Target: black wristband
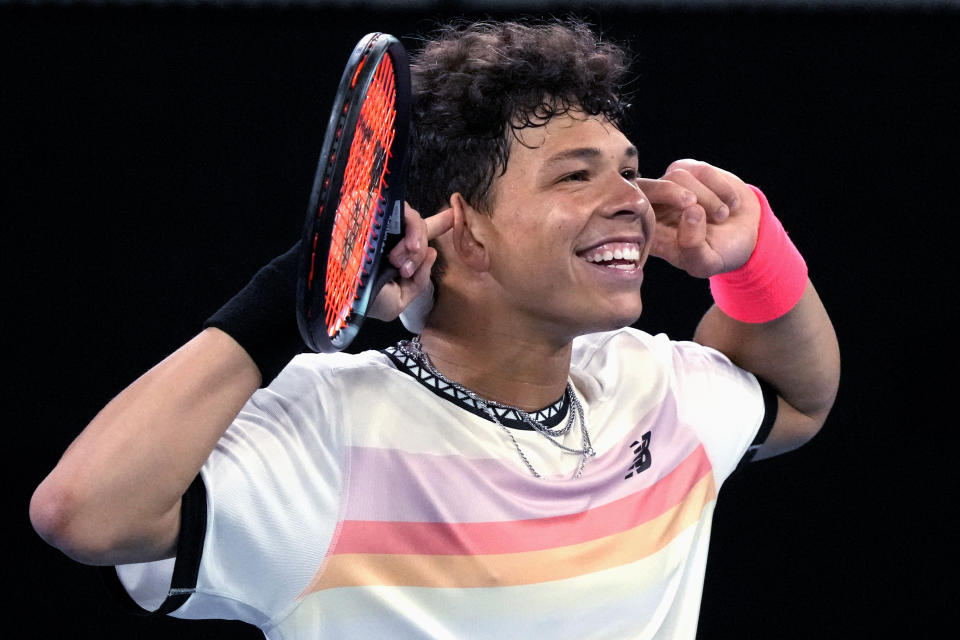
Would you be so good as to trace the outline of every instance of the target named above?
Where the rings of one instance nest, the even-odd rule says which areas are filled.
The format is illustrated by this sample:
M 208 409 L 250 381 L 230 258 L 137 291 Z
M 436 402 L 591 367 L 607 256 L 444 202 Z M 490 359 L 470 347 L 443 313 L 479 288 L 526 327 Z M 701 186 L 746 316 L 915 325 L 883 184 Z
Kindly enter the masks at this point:
M 258 271 L 247 285 L 204 323 L 204 328 L 215 327 L 227 333 L 245 349 L 259 369 L 262 377 L 261 387 L 266 387 L 296 354 L 305 351 L 305 345 L 300 335 L 295 313 L 298 258 L 300 242 Z

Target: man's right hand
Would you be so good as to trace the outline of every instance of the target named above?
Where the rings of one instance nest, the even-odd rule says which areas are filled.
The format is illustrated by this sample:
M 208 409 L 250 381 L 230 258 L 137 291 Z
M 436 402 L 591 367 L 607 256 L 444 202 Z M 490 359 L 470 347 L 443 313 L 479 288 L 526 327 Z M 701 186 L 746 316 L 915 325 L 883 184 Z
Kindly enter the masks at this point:
M 397 277 L 382 288 L 372 306 L 368 315 L 378 320 L 389 321 L 395 320 L 413 301 L 430 288 L 430 274 L 437 255 L 436 249 L 428 246 L 428 242 L 448 231 L 453 227 L 453 210 L 447 209 L 425 219 L 421 218 L 419 213 L 407 204 L 405 208 L 405 236 L 390 253 L 388 257 L 391 265 L 397 269 L 398 273 Z

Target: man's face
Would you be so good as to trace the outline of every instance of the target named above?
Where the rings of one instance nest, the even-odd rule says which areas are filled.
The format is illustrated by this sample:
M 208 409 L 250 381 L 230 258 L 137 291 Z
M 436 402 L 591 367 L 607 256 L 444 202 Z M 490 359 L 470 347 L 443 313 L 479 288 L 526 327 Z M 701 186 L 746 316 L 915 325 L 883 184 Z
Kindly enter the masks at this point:
M 519 142 L 513 141 L 506 173 L 494 181 L 492 221 L 494 241 L 487 244 L 491 254 L 491 273 L 503 289 L 504 302 L 517 314 L 517 321 L 529 320 L 564 341 L 582 333 L 623 327 L 637 320 L 642 308 L 640 288 L 655 222 L 653 211 L 637 184 L 637 149 L 606 119 L 577 113 L 553 118 L 544 127 L 521 130 Z

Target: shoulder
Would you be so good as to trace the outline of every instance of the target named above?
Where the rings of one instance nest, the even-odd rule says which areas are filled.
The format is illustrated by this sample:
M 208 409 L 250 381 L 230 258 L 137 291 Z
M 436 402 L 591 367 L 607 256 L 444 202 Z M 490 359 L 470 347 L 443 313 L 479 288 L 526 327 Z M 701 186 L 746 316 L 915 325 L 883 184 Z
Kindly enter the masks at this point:
M 673 422 L 693 432 L 703 445 L 720 481 L 729 475 L 758 432 L 766 413 L 763 391 L 755 376 L 732 363 L 725 355 L 716 350 L 691 341 L 675 341 L 663 334 L 653 335 L 630 328 L 583 336 L 575 341 L 571 375 L 589 398 L 615 406 L 617 411 L 633 411 L 638 415 L 665 415 Z
M 627 327 L 617 330 L 583 335 L 574 340 L 571 362 L 573 368 L 594 369 L 610 365 L 627 363 L 632 367 L 647 365 L 670 368 L 683 367 L 687 362 L 700 360 L 704 362 L 715 360 L 718 364 L 729 365 L 729 360 L 722 354 L 710 348 L 691 341 L 676 341 L 664 334 L 653 335 L 631 327 Z
M 230 433 L 235 436 L 244 432 L 249 437 L 276 439 L 279 433 L 311 433 L 324 424 L 323 433 L 328 444 L 333 445 L 342 441 L 341 426 L 349 413 L 364 405 L 355 399 L 372 390 L 386 386 L 388 376 L 397 372 L 385 354 L 373 350 L 359 354 L 302 354 L 295 357 L 267 387 L 257 390 L 249 399 L 230 428 Z
M 663 344 L 669 342 L 669 338 L 662 334 L 655 336 L 631 327 L 626 327 L 617 330 L 587 334 L 577 337 L 573 343 L 573 363 L 581 365 L 589 365 L 594 359 L 605 357 L 609 354 L 625 349 L 632 351 L 649 351 L 661 348 Z
M 652 335 L 629 327 L 613 331 L 583 335 L 574 340 L 571 358 L 570 374 L 575 385 L 588 401 L 595 402 L 622 398 L 625 391 L 633 399 L 643 397 L 645 404 L 658 402 L 664 395 L 671 383 L 671 341 L 664 335 Z
M 294 395 L 324 387 L 338 387 L 355 384 L 365 379 L 373 380 L 396 369 L 386 355 L 378 351 L 366 351 L 358 354 L 337 353 L 329 354 L 306 353 L 296 356 L 267 388 L 257 393 L 265 391 L 283 396 Z
M 634 365 L 639 364 L 636 359 L 640 357 L 652 359 L 662 365 L 680 369 L 701 366 L 726 368 L 735 367 L 727 356 L 717 350 L 692 341 L 674 340 L 665 334 L 653 335 L 631 327 L 626 327 L 618 330 L 588 334 L 576 338 L 573 343 L 572 365 L 576 367 L 594 367 L 610 361 L 632 360 Z
M 354 375 L 373 374 L 379 370 L 394 369 L 387 355 L 380 351 L 369 350 L 358 354 L 340 353 L 323 354 L 313 353 L 306 353 L 296 356 L 284 370 L 283 374 L 302 375 L 318 377 L 333 375 Z
M 600 395 L 606 396 L 626 388 L 635 392 L 639 389 L 662 397 L 670 388 L 675 393 L 698 395 L 705 386 L 719 389 L 734 385 L 752 390 L 757 384 L 755 378 L 735 365 L 723 354 L 716 350 L 691 341 L 672 340 L 665 334 L 653 335 L 628 327 L 613 331 L 583 335 L 574 341 L 571 362 L 571 374 L 575 380 L 604 391 Z

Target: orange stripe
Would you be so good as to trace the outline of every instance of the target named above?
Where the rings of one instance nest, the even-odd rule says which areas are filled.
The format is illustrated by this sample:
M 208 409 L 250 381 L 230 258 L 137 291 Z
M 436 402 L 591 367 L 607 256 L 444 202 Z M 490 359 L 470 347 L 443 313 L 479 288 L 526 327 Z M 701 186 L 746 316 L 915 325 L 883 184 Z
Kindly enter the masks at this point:
M 632 563 L 651 555 L 664 548 L 677 536 L 700 519 L 705 506 L 716 497 L 713 474 L 706 474 L 690 491 L 683 501 L 660 516 L 627 531 L 584 543 L 537 551 L 473 556 L 453 555 L 344 554 L 329 556 L 327 564 L 300 596 L 329 588 L 366 586 L 396 586 L 452 588 L 511 586 L 566 579 Z

